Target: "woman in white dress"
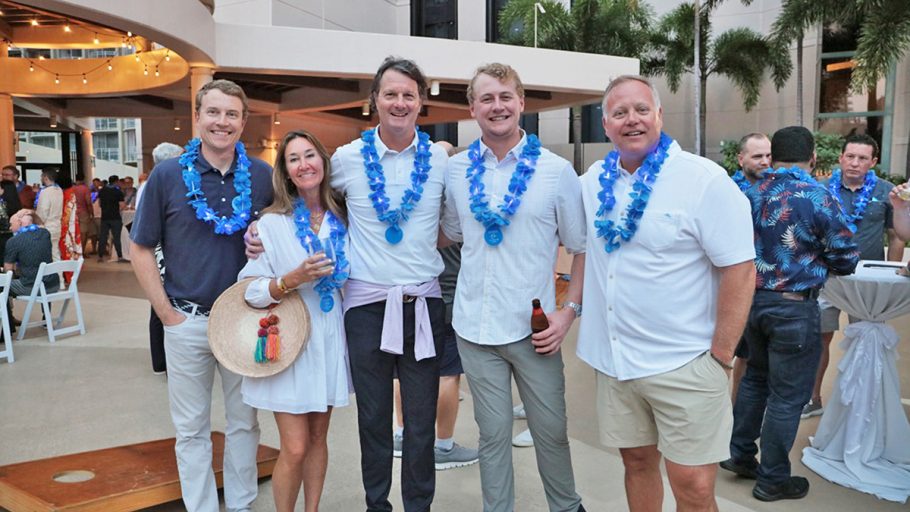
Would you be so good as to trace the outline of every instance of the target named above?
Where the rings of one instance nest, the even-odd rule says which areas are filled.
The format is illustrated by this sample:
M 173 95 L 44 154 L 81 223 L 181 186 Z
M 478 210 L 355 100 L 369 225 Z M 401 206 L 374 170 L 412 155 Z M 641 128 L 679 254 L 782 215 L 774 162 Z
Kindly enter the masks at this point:
M 332 408 L 348 405 L 351 392 L 339 289 L 349 273 L 349 265 L 345 255 L 348 245 L 344 204 L 334 195 L 329 185 L 330 161 L 324 146 L 309 132 L 295 131 L 287 134 L 280 145 L 273 175 L 274 203 L 266 209 L 258 224 L 258 232 L 265 251 L 257 259 L 248 261 L 238 278 L 259 277 L 247 287 L 245 298 L 250 305 L 261 308 L 279 302 L 286 293 L 300 293 L 310 313 L 311 332 L 308 344 L 291 366 L 278 374 L 263 378 L 243 378 L 242 393 L 244 402 L 256 408 L 273 411 L 280 435 L 280 454 L 272 476 L 272 484 L 276 511 L 293 511 L 303 483 L 306 512 L 317 512 L 328 461 L 327 434 Z M 326 258 L 326 253 L 334 255 L 334 261 Z

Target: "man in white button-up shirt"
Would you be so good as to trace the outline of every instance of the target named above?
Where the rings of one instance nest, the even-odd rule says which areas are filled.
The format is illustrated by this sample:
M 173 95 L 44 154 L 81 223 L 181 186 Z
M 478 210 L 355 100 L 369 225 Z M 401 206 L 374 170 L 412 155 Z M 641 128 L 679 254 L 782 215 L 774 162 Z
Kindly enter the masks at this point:
M 393 375 L 396 371 L 401 387 L 404 428 L 401 476 L 402 500 L 406 512 L 430 511 L 435 489 L 434 449 L 436 412 L 440 373 L 439 358 L 444 337 L 445 308 L 437 280 L 444 266 L 436 247 L 447 155 L 443 148 L 428 142 L 427 135 L 414 129 L 427 89 L 426 79 L 414 62 L 389 57 L 378 69 L 372 85 L 370 102 L 381 122 L 376 129 L 365 132 L 362 137 L 338 149 L 332 159 L 331 186 L 345 196 L 349 220 L 351 275 L 345 287 L 345 325 L 354 387 L 357 397 L 362 474 L 368 512 L 391 511 L 389 499 L 393 454 Z M 384 207 L 395 215 L 380 217 Z M 417 192 L 419 200 L 407 202 Z
M 647 78 L 624 75 L 612 81 L 604 95 L 603 128 L 619 152 L 591 166 L 581 180 L 587 221 L 587 246 L 584 291 L 586 314 L 581 321 L 577 354 L 596 370 L 598 412 L 603 443 L 620 449 L 624 464 L 627 499 L 630 510 L 660 510 L 663 497 L 659 462 L 663 456 L 678 510 L 717 510 L 714 487 L 718 462 L 728 458 L 732 423 L 728 378 L 734 350 L 745 326 L 755 282 L 753 234 L 748 201 L 720 167 L 706 159 L 682 151 L 677 143 L 661 132 L 662 116 L 658 94 Z
M 469 107 L 483 134 L 468 150 L 450 158 L 443 229 L 447 238 L 464 242 L 452 323 L 458 337 L 458 348 L 473 397 L 475 418 L 480 429 L 480 466 L 484 512 L 506 512 L 514 510 L 514 488 L 511 452 L 512 410 L 511 375 L 515 378 L 534 440 L 539 469 L 551 511 L 569 512 L 584 511 L 575 489 L 566 427 L 565 388 L 560 344 L 580 309 L 584 248 L 584 221 L 578 177 L 567 161 L 540 147 L 536 137 L 519 130 L 519 119 L 524 107 L 523 87 L 517 74 L 510 66 L 491 64 L 479 68 L 468 88 Z M 556 311 L 553 274 L 559 242 L 575 255 L 567 299 L 572 305 Z M 531 301 L 538 297 L 549 318 L 550 328 L 531 336 Z

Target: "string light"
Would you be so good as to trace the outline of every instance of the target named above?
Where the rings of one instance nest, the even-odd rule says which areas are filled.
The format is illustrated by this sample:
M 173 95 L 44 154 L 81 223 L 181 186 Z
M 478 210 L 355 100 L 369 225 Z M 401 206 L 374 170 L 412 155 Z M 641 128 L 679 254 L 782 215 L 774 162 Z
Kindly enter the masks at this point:
M 112 71 L 113 67 L 110 61 L 108 61 L 107 68 L 108 71 Z
M 67 33 L 71 33 L 72 31 L 72 30 L 68 22 L 64 25 L 63 31 Z
M 43 55 L 39 55 L 38 60 L 45 60 L 45 57 Z
M 169 50 L 168 50 L 165 55 L 165 60 L 168 62 L 170 62 L 171 58 L 170 60 Z
M 60 81 L 59 74 L 55 74 L 55 84 L 59 85 L 60 83 Z
M 144 71 L 144 75 L 147 76 L 149 75 L 149 72 L 148 67 L 146 64 Z
M 3 16 L 3 12 L 1 8 L 0 11 L 0 16 Z
M 36 26 L 39 24 L 36 18 L 32 18 L 30 21 L 31 26 L 35 27 Z
M 130 37 L 130 39 L 133 35 L 131 31 L 128 31 L 127 33 L 127 37 Z
M 94 36 L 93 43 L 97 45 L 100 44 L 100 40 L 97 33 L 95 33 Z
M 82 82 L 83 84 L 87 84 L 88 82 L 86 75 L 83 72 L 82 78 Z
M 158 66 L 156 66 L 155 71 L 155 76 L 158 77 L 160 76 L 160 72 L 159 71 Z
M 135 61 L 138 62 L 140 61 L 140 57 L 138 51 L 135 55 Z
M 34 72 L 34 66 L 32 62 L 30 60 L 29 63 L 29 70 L 30 72 Z

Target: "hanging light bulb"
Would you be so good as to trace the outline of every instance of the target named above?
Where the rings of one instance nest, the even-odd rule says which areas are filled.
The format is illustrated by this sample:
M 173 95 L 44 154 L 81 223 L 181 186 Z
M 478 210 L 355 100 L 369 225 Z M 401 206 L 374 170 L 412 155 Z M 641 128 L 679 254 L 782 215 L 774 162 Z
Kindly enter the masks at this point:
M 160 74 L 158 66 L 156 66 L 155 71 L 155 76 L 158 77 L 160 76 Z
M 38 60 L 45 60 L 45 57 L 43 55 L 39 55 Z
M 273 124 L 276 125 L 280 125 L 281 123 L 278 112 L 274 114 Z
M 60 83 L 59 74 L 55 74 L 55 84 L 59 85 Z
M 140 60 L 139 52 L 138 52 L 134 55 L 136 63 L 137 62 L 141 61 Z
M 168 62 L 170 62 L 171 58 L 170 60 L 169 50 L 166 52 L 165 59 Z
M 124 48 L 126 47 L 126 40 L 124 39 L 122 39 L 121 43 L 121 47 Z
M 88 82 L 87 78 L 85 74 L 83 74 L 82 77 L 82 82 L 83 84 L 87 84 Z
M 370 116 L 370 103 L 365 101 L 362 105 L 362 111 L 361 109 L 362 116 Z
M 72 31 L 71 27 L 68 21 L 67 21 L 63 28 L 64 32 L 69 33 L 73 32 Z
M 97 45 L 100 44 L 100 40 L 97 33 L 94 34 L 93 43 Z
M 34 71 L 34 67 L 32 62 L 30 60 L 29 63 L 29 71 L 32 72 Z
M 180 120 L 175 118 L 173 130 L 176 131 L 181 131 Z
M 32 18 L 30 21 L 31 26 L 38 26 L 39 23 L 38 22 L 36 18 Z
M 108 60 L 107 69 L 108 71 L 112 71 L 113 67 L 110 60 L 109 62 Z
M 0 16 L 3 16 L 3 12 L 1 8 L 0 11 Z
M 147 66 L 145 66 L 144 71 L 144 75 L 147 76 L 149 75 L 149 71 Z
M 130 37 L 130 39 L 133 35 L 131 31 L 128 31 L 127 33 L 127 37 Z
M 59 120 L 57 115 L 53 115 L 50 117 L 49 126 L 51 128 L 57 128 Z

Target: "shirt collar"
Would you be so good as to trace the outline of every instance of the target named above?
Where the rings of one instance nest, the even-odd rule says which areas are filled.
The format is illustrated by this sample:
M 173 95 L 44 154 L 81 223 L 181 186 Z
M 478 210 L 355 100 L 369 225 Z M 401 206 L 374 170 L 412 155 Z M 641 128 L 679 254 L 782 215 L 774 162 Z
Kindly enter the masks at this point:
M 504 158 L 499 162 L 505 161 L 510 159 L 510 157 L 517 161 L 520 157 L 520 154 L 527 142 L 527 133 L 522 129 L 520 129 L 521 137 L 517 144 L 509 150 Z M 485 145 L 481 137 L 479 141 L 481 155 L 485 157 L 489 154 L 491 156 L 496 159 L 495 153 L 489 147 Z
M 196 164 L 196 169 L 200 175 L 209 172 L 215 172 L 220 174 L 220 171 L 213 167 L 204 157 L 201 151 L 200 151 L 197 157 Z M 233 159 L 230 168 L 223 174 L 226 176 L 234 172 L 237 164 L 236 150 L 235 150 Z
M 374 145 L 379 159 L 383 158 L 386 152 L 393 151 L 386 146 L 379 135 L 379 130 L 381 125 L 377 125 L 375 129 Z M 412 148 L 416 151 L 417 144 L 419 140 L 416 128 L 415 126 L 414 135 L 409 145 L 397 154 L 403 154 L 411 150 Z

